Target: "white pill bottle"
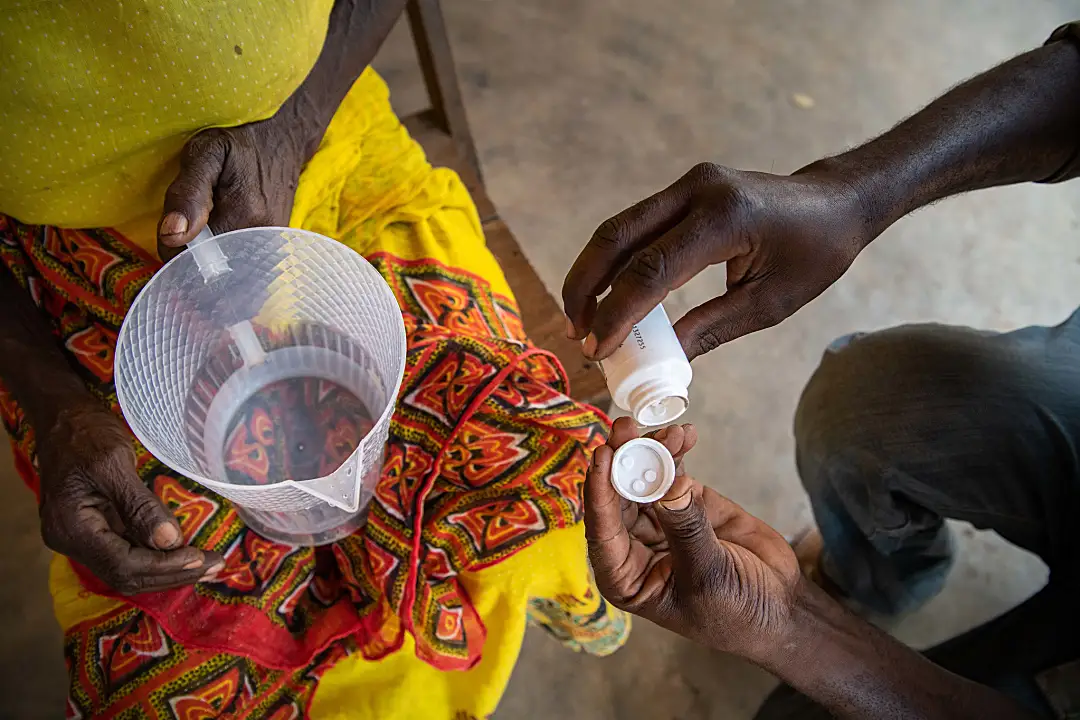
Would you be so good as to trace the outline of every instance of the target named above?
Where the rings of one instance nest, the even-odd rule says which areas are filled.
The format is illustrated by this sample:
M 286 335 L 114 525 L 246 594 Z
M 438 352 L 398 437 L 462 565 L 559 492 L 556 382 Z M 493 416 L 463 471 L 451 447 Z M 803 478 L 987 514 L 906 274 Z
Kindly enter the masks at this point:
M 686 411 L 689 405 L 688 388 L 692 378 L 692 369 L 662 305 L 658 305 L 633 327 L 628 337 L 612 355 L 600 363 L 614 402 L 620 408 L 630 413 L 640 426 L 657 426 L 672 422 Z

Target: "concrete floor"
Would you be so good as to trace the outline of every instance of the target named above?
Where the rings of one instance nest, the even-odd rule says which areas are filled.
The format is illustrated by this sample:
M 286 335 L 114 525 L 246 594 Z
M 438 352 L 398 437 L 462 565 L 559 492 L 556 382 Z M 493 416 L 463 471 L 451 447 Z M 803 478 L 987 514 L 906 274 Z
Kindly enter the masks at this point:
M 912 112 L 951 84 L 1038 43 L 1059 23 L 1080 16 L 1078 0 L 860 0 L 673 0 L 662 9 L 648 0 L 456 0 L 444 3 L 469 111 L 491 195 L 545 281 L 556 293 L 570 261 L 600 220 L 667 184 L 701 159 L 744 168 L 785 172 L 861 141 Z M 792 462 L 791 416 L 799 392 L 827 341 L 846 332 L 930 319 L 997 329 L 1058 322 L 1080 302 L 1080 183 L 1065 186 L 1009 188 L 951 200 L 901 222 L 868 249 L 839 284 L 783 325 L 733 344 L 695 361 L 692 419 L 723 461 L 696 465 L 703 479 L 786 533 L 810 519 Z M 606 660 L 572 654 L 532 630 L 498 717 L 582 720 L 746 718 L 773 684 L 762 672 L 639 622 L 628 647 Z M 45 588 L 47 554 L 39 544 L 34 506 L 4 461 L 0 489 L 0 604 L 9 620 L 0 624 L 0 717 L 58 717 L 63 691 L 63 665 Z M 1046 577 L 1040 562 L 993 537 L 961 528 L 961 557 L 945 592 L 896 631 L 904 640 L 923 647 L 997 614 L 1030 594 Z M 418 107 L 423 100 L 407 33 L 398 28 L 378 60 L 403 112 Z M 667 302 L 674 316 L 722 290 L 723 276 L 718 268 L 696 279 Z M 813 98 L 813 108 L 803 109 L 792 100 L 796 92 Z

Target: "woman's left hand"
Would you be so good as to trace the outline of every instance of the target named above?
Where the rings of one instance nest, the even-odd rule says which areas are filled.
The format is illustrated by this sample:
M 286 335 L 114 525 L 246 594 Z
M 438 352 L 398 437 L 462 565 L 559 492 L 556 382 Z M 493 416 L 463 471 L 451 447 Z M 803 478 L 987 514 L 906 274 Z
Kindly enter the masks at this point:
M 182 153 L 180 171 L 166 192 L 163 215 L 158 232 L 159 252 L 165 260 L 174 255 L 208 223 L 215 233 L 256 226 L 286 226 L 289 220 L 298 179 L 302 169 L 317 145 L 321 132 L 312 143 L 310 129 L 290 120 L 289 115 L 280 112 L 270 119 L 229 128 L 211 128 L 198 133 L 186 145 Z

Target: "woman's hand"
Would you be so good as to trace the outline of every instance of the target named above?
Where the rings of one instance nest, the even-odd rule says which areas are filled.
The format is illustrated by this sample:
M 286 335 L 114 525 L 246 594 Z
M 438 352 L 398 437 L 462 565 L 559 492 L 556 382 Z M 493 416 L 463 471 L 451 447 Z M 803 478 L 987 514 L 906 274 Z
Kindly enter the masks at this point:
M 302 122 L 289 122 L 287 114 L 280 112 L 271 119 L 230 128 L 212 128 L 198 133 L 186 145 L 181 156 L 181 170 L 166 192 L 163 216 L 159 226 L 159 252 L 164 260 L 174 255 L 208 223 L 215 233 L 256 226 L 287 226 L 300 173 L 322 135 L 321 129 L 312 141 L 313 131 Z
M 765 658 L 786 635 L 800 577 L 798 563 L 790 547 L 779 534 L 735 504 L 694 480 L 682 470 L 682 458 L 697 441 L 693 425 L 671 426 L 653 434 L 675 457 L 679 470 L 674 485 L 663 499 L 652 505 L 639 505 L 619 497 L 609 479 L 614 450 L 638 434 L 631 420 L 621 417 L 614 425 L 608 444 L 595 450 L 585 487 L 585 522 L 590 557 L 601 592 L 612 604 L 703 644 L 751 659 Z
M 176 254 L 182 246 L 191 241 L 208 221 L 215 234 L 246 227 L 288 225 L 300 171 L 316 150 L 339 105 L 373 57 L 405 7 L 405 0 L 335 0 L 329 19 L 328 32 L 320 55 L 310 73 L 271 119 L 230 128 L 207 129 L 190 140 L 182 153 L 180 172 L 168 190 L 158 233 L 159 252 L 164 260 Z
M 220 555 L 184 545 L 177 520 L 137 476 L 131 435 L 117 415 L 100 406 L 89 405 L 62 410 L 55 425 L 37 441 L 40 482 L 42 535 L 47 547 L 82 564 L 104 582 L 124 595 L 188 585 L 211 577 L 224 566 Z
M 562 292 L 570 337 L 586 340 L 583 349 L 589 359 L 600 360 L 611 354 L 627 336 L 632 326 L 673 291 L 710 265 L 727 262 L 727 292 L 690 311 L 674 324 L 687 356 L 691 359 L 735 338 L 777 324 L 824 291 L 841 276 L 872 237 L 857 191 L 849 184 L 831 174 L 814 172 L 812 167 L 789 177 L 741 171 L 706 163 L 698 165 L 666 189 L 602 223 L 574 263 L 565 280 Z M 610 287 L 611 291 L 598 305 L 597 298 Z

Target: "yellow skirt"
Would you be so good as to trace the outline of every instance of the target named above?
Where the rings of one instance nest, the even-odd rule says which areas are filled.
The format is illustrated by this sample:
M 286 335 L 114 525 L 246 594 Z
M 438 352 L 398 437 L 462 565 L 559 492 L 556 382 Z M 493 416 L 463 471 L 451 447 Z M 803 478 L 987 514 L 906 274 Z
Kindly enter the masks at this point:
M 588 452 L 605 433 L 603 416 L 568 400 L 557 363 L 527 348 L 509 286 L 485 243 L 475 207 L 455 172 L 432 168 L 391 111 L 386 84 L 370 69 L 354 84 L 301 177 L 290 224 L 336 238 L 375 262 L 401 299 L 408 329 L 445 350 L 464 336 L 479 358 L 506 377 L 479 406 L 476 437 L 463 440 L 465 421 L 444 437 L 433 429 L 442 472 L 431 487 L 442 503 L 468 501 L 424 520 L 424 556 L 413 608 L 404 603 L 403 576 L 381 568 L 408 556 L 408 534 L 394 522 L 396 496 L 382 492 L 361 537 L 333 550 L 340 567 L 359 569 L 345 611 L 305 605 L 307 615 L 339 613 L 336 626 L 312 642 L 315 622 L 296 617 L 295 605 L 273 605 L 264 595 L 240 600 L 236 588 L 197 587 L 181 598 L 117 598 L 62 556 L 54 557 L 50 583 L 71 673 L 69 714 L 100 717 L 228 716 L 346 718 L 480 718 L 493 713 L 510 677 L 528 619 L 541 625 L 570 648 L 604 656 L 620 647 L 629 632 L 629 617 L 605 604 L 592 582 L 580 519 L 582 483 Z M 11 238 L 0 257 L 24 284 L 33 278 L 61 303 L 77 306 L 57 328 L 63 338 L 98 330 L 108 346 L 110 317 L 85 299 L 102 280 L 57 265 L 56 256 L 40 250 L 57 234 L 69 249 L 96 242 L 95 252 L 112 252 L 142 283 L 153 273 L 154 261 L 115 233 L 22 226 L 0 215 L 0 232 Z M 275 548 L 239 528 L 225 505 L 212 511 L 226 518 L 212 528 L 195 510 L 215 501 L 210 493 L 169 472 L 140 449 L 140 474 L 175 509 L 188 541 L 237 554 L 223 573 L 238 582 L 253 572 L 261 579 L 289 575 L 301 594 L 303 569 L 313 567 L 316 550 Z M 501 433 L 511 438 L 505 446 L 534 463 L 496 494 L 508 471 L 481 484 L 468 460 L 470 448 L 491 445 Z M 21 474 L 35 488 L 32 433 L 10 395 L 0 392 L 0 408 L 11 433 Z M 90 357 L 73 358 L 101 375 L 104 396 L 111 401 L 111 365 L 93 369 Z M 396 432 L 409 439 L 423 423 L 404 411 Z M 242 643 L 245 632 L 262 639 L 263 626 L 268 638 L 285 638 L 289 652 L 271 653 L 274 640 Z M 398 469 L 401 485 L 421 463 L 404 452 Z M 82 312 L 89 329 L 63 325 Z M 464 361 L 446 377 L 452 380 L 467 375 Z M 360 630 L 352 626 L 349 611 L 362 618 Z M 426 343 L 410 338 L 410 353 Z M 436 566 L 442 552 L 451 571 Z M 426 362 L 440 361 L 434 348 Z

